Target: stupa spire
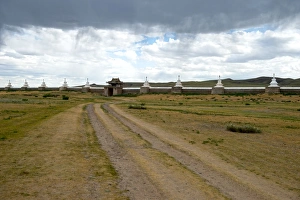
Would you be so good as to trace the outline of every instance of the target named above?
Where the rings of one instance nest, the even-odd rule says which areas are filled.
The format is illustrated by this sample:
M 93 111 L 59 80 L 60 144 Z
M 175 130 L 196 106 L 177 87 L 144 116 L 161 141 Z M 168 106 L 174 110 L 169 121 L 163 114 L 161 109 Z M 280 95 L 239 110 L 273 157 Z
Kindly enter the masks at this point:
M 23 87 L 26 88 L 30 87 L 29 86 L 29 85 L 26 79 L 25 80 Z
M 147 76 L 146 79 L 143 85 L 143 87 L 150 87 L 150 85 L 148 81 Z
M 279 87 L 275 77 L 275 73 L 273 73 L 273 77 L 269 86 L 270 87 Z
M 45 82 L 43 78 L 43 81 L 40 87 L 45 87 L 43 88 L 47 87 Z
M 183 87 L 180 79 L 180 75 L 178 75 L 178 79 L 175 85 L 175 87 Z
M 223 87 L 223 85 L 219 74 L 219 78 L 217 83 L 215 87 Z
M 88 79 L 88 77 L 86 83 L 84 87 L 88 87 L 86 88 L 90 87 L 90 85 Z
M 62 87 L 67 88 L 68 86 L 66 79 L 67 78 L 64 78 L 64 82 L 62 86 Z
M 11 88 L 12 86 L 11 81 L 10 83 L 10 79 L 6 87 L 7 88 Z

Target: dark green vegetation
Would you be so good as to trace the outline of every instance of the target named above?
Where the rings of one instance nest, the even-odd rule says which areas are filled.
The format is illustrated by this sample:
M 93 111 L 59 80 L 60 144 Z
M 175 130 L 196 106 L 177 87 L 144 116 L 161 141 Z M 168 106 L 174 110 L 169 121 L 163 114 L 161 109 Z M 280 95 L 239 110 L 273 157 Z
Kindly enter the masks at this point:
M 231 124 L 227 125 L 227 130 L 232 132 L 247 133 L 261 133 L 261 130 L 256 127 L 253 126 L 248 124 L 246 125 L 242 125 Z
M 145 105 L 146 104 L 142 103 L 139 105 L 135 105 L 137 104 L 132 105 L 132 104 L 127 107 L 130 109 L 146 109 Z
M 64 100 L 69 100 L 69 97 L 65 95 L 63 95 L 62 98 Z

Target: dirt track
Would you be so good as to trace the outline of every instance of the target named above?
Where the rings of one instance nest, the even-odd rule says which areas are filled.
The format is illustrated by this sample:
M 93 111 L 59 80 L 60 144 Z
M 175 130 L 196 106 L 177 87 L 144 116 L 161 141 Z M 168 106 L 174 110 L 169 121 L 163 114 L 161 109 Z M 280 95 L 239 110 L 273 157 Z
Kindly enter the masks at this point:
M 289 191 L 284 190 L 274 183 L 243 170 L 239 170 L 214 156 L 185 141 L 180 139 L 156 126 L 140 120 L 124 112 L 113 105 L 103 104 L 104 111 L 101 109 L 99 104 L 87 106 L 90 120 L 98 137 L 102 147 L 107 153 L 118 172 L 120 177 L 120 181 L 119 185 L 121 189 L 126 191 L 130 199 L 224 199 L 228 198 L 233 199 L 297 199 L 297 196 Z

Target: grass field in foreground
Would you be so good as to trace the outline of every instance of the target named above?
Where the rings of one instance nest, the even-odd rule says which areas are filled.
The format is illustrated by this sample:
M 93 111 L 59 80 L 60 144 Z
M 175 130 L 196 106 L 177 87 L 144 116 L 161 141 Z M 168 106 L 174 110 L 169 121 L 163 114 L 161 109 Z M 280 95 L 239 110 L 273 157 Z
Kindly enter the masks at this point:
M 226 161 L 233 164 L 241 169 L 245 169 L 265 178 L 273 181 L 290 190 L 300 193 L 300 95 L 294 95 L 290 96 L 261 94 L 263 95 L 189 95 L 154 94 L 150 95 L 143 95 L 136 97 L 134 102 L 119 104 L 121 108 L 142 119 L 159 126 L 186 140 L 187 143 L 195 145 L 214 153 Z M 227 126 L 231 124 L 238 126 L 249 126 L 260 130 L 260 133 L 245 133 L 231 132 L 227 130 Z
M 88 120 L 87 114 L 83 105 L 89 102 L 105 102 L 104 98 L 98 95 L 94 95 L 89 93 L 63 92 L 0 92 L 0 99 L 0 199 L 22 199 L 26 198 L 35 199 L 100 199 L 100 197 L 106 199 L 126 199 L 117 187 L 117 175 L 106 154 L 99 145 L 98 140 Z M 63 100 L 62 95 L 68 96 L 69 100 Z
M 93 197 L 85 195 L 96 194 L 100 191 L 94 191 L 95 187 L 103 190 L 99 192 L 109 198 L 120 199 L 124 198 L 121 193 L 116 187 L 116 175 L 104 152 L 98 146 L 97 140 L 87 120 L 86 114 L 82 108 L 76 106 L 91 102 L 122 101 L 125 103 L 119 105 L 126 111 L 167 130 L 186 140 L 187 144 L 198 146 L 217 155 L 224 160 L 242 169 L 248 170 L 258 175 L 276 182 L 286 188 L 300 193 L 300 122 L 300 99 L 299 95 L 286 96 L 282 95 L 221 95 L 180 95 L 162 94 L 142 95 L 135 97 L 126 97 L 106 98 L 88 93 L 66 92 L 0 92 L 0 199 L 45 198 L 72 198 L 75 193 L 78 198 Z M 228 123 L 240 126 L 247 125 L 258 128 L 262 133 L 249 134 L 226 131 Z M 62 100 L 63 95 L 68 96 L 69 100 Z M 131 107 L 145 109 L 127 109 Z M 94 189 L 87 186 L 94 185 Z

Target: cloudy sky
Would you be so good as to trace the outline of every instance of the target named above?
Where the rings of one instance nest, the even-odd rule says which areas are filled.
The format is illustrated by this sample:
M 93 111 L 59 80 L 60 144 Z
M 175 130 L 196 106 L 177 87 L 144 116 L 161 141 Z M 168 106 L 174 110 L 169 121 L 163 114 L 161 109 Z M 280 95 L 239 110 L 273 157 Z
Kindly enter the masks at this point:
M 242 79 L 253 78 L 261 76 L 272 76 L 274 72 L 278 77 L 300 78 L 300 0 L 294 0 L 154 0 L 0 0 L 0 87 L 6 86 L 9 79 L 14 87 L 21 87 L 26 79 L 32 88 L 41 85 L 43 78 L 48 86 L 61 86 L 65 77 L 70 85 L 76 85 L 85 84 L 87 77 L 90 83 L 104 84 L 113 77 L 119 77 L 123 82 L 134 81 L 144 81 L 146 76 L 150 82 L 162 82 L 176 81 L 179 74 L 182 81 L 199 81 L 217 79 L 219 75 L 223 78 Z

